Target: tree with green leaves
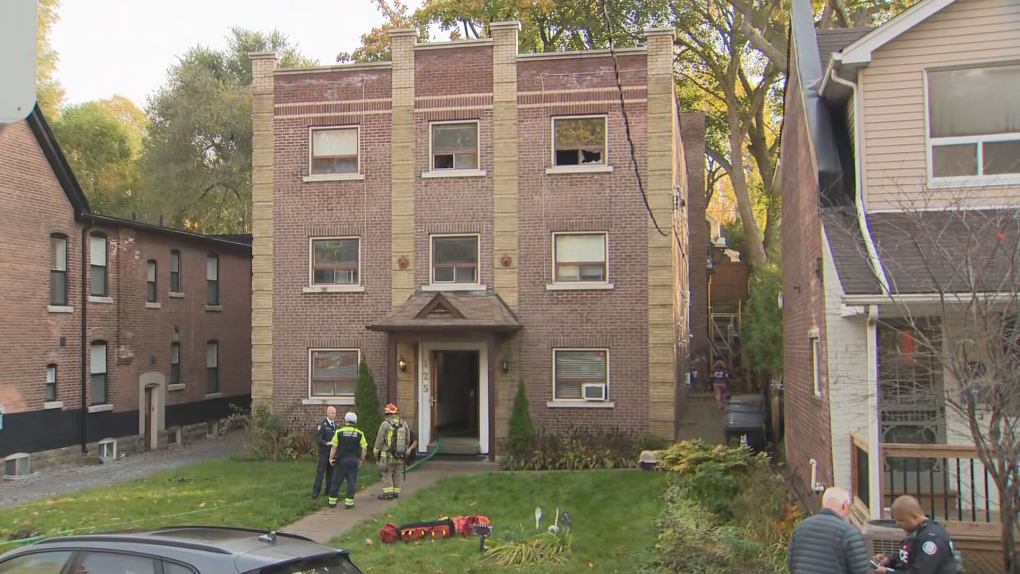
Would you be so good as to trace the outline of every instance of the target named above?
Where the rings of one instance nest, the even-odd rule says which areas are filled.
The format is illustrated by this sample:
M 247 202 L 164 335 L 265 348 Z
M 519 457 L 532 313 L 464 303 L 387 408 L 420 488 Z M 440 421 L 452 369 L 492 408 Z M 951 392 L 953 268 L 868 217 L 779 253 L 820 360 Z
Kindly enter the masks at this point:
M 58 10 L 60 6 L 60 0 L 37 0 L 37 31 L 36 36 L 37 58 L 36 69 L 37 103 L 44 116 L 52 121 L 58 119 L 60 112 L 60 106 L 64 99 L 65 92 L 55 75 L 59 56 L 50 43 L 50 35 L 53 26 L 59 19 Z
M 537 435 L 530 415 L 529 403 L 527 397 L 524 381 L 519 381 L 508 426 L 508 435 L 506 446 L 511 453 L 518 453 L 529 446 Z
M 359 419 L 358 427 L 364 432 L 370 448 L 374 445 L 378 431 L 384 419 L 378 395 L 378 391 L 374 375 L 364 359 L 362 359 L 358 368 L 358 376 L 355 391 L 355 410 Z
M 54 133 L 93 209 L 102 214 L 127 217 L 137 209 L 141 184 L 141 173 L 138 162 L 141 152 L 141 144 L 147 120 L 146 115 L 124 96 L 115 96 L 111 99 L 92 101 L 64 108 L 59 118 L 53 124 Z
M 259 51 L 276 51 L 281 67 L 311 66 L 317 63 L 302 56 L 283 34 L 276 30 L 269 33 L 233 28 L 225 50 L 214 50 L 201 46 L 193 47 L 169 70 L 167 83 L 149 98 L 147 110 L 151 122 L 145 138 L 142 164 L 145 176 L 144 210 L 151 219 L 162 218 L 163 224 L 208 233 L 232 233 L 249 231 L 251 223 L 252 115 L 252 72 L 247 53 Z
M 782 272 L 777 252 L 767 265 L 753 269 L 750 278 L 749 297 L 741 325 L 741 336 L 751 373 L 760 380 L 767 380 L 772 377 L 781 375 L 783 363 L 783 315 L 779 303 L 779 297 L 782 290 Z

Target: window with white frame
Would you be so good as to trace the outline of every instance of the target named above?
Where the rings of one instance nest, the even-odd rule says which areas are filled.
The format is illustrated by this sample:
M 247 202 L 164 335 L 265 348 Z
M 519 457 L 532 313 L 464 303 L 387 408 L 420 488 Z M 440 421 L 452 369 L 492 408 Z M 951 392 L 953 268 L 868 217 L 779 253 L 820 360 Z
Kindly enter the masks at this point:
M 104 235 L 98 234 L 94 234 L 90 236 L 90 295 L 97 297 L 106 297 L 108 294 L 108 283 L 107 266 L 108 254 L 107 239 Z
M 182 293 L 181 276 L 181 253 L 177 250 L 172 250 L 171 253 L 170 280 L 170 292 L 175 293 Z
M 555 166 L 576 165 L 606 165 L 606 132 L 607 120 L 606 116 L 589 116 L 585 117 L 565 117 L 553 118 L 553 161 Z
M 553 235 L 554 245 L 554 281 L 558 283 L 581 282 L 608 282 L 607 267 L 607 249 L 608 235 L 604 233 L 557 233 Z
M 553 353 L 554 363 L 553 367 L 554 389 L 554 400 L 581 400 L 599 396 L 592 391 L 601 391 L 601 400 L 608 400 L 608 351 L 604 349 L 555 349 Z
M 50 239 L 50 305 L 57 306 L 66 306 L 68 301 L 67 264 L 68 260 L 67 249 L 67 237 L 62 234 L 51 234 Z
M 207 382 L 207 394 L 219 393 L 218 351 L 218 341 L 208 341 L 206 348 L 206 360 Z
M 180 368 L 181 364 L 180 345 L 179 343 L 172 343 L 170 353 L 170 385 L 177 385 L 181 383 L 181 375 Z
M 310 279 L 312 285 L 358 285 L 360 280 L 360 238 L 315 238 L 311 240 L 311 268 Z
M 218 306 L 220 303 L 220 294 L 218 277 L 219 265 L 219 257 L 213 255 L 207 256 L 207 306 Z
M 927 102 L 930 175 L 936 181 L 965 183 L 976 178 L 979 183 L 1005 178 L 1011 180 L 1020 179 L 1020 96 L 1020 64 L 1015 63 L 1007 65 L 998 65 L 927 71 Z
M 435 171 L 448 170 L 473 170 L 479 168 L 479 123 L 475 121 L 462 122 L 438 123 L 431 124 L 431 170 Z
M 360 359 L 360 351 L 355 349 L 311 349 L 309 353 L 309 371 L 310 397 L 354 397 Z
M 479 237 L 473 236 L 432 236 L 431 252 L 432 284 L 477 284 L 479 280 L 478 268 L 479 254 Z
M 46 402 L 57 401 L 57 364 L 49 364 L 47 367 L 46 376 L 45 399 Z
M 321 128 L 312 128 L 310 139 L 310 175 L 359 174 L 359 127 L 351 127 Z
M 108 344 L 104 341 L 94 341 L 90 347 L 90 383 L 91 405 L 98 405 L 108 404 L 108 365 L 107 361 L 108 349 Z
M 812 386 L 814 395 L 820 397 L 821 395 L 821 386 L 820 345 L 818 337 L 810 337 L 811 366 Z
M 157 263 L 154 259 L 147 261 L 147 278 L 146 282 L 147 292 L 147 302 L 154 303 L 158 301 L 157 286 Z

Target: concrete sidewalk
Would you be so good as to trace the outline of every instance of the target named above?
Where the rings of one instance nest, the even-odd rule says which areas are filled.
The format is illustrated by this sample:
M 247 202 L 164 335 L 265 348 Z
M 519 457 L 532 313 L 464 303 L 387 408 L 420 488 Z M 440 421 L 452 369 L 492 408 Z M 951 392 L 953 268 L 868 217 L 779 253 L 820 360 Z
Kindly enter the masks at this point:
M 382 492 L 381 483 L 376 483 L 355 495 L 355 507 L 346 511 L 342 506 L 342 497 L 339 506 L 334 509 L 324 508 L 285 527 L 280 530 L 302 535 L 321 543 L 327 543 L 334 538 L 345 533 L 361 521 L 379 515 L 415 494 L 420 490 L 434 484 L 445 476 L 475 474 L 497 471 L 499 467 L 494 463 L 470 461 L 471 462 L 429 460 L 408 473 L 403 487 L 400 499 L 396 501 L 384 501 L 377 498 Z

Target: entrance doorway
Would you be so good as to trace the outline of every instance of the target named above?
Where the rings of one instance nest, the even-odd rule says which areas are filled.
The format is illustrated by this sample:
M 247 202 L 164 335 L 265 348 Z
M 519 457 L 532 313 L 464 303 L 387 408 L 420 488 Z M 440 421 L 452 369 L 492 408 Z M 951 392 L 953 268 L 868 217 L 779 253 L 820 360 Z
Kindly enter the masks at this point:
M 489 449 L 488 414 L 488 365 L 485 344 L 446 344 L 433 346 L 421 345 L 421 358 L 419 414 L 419 448 L 422 453 L 437 446 L 441 453 L 469 455 L 488 454 Z
M 153 450 L 153 439 L 155 434 L 153 428 L 155 420 L 153 395 L 154 391 L 157 387 L 151 386 L 147 386 L 144 390 L 144 399 L 145 407 L 143 411 L 144 443 L 145 450 Z

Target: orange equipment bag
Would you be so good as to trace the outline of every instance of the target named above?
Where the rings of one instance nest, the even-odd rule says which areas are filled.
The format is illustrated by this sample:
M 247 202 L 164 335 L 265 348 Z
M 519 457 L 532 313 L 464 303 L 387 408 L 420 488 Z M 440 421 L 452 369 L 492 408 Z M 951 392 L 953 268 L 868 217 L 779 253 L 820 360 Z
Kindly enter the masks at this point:
M 399 533 L 401 541 L 408 541 L 426 538 L 434 539 L 439 538 L 447 538 L 455 536 L 456 530 L 453 520 L 448 519 L 406 524 L 399 527 Z
M 483 525 L 490 526 L 491 524 L 490 520 L 485 516 L 479 515 L 472 515 L 468 516 L 456 516 L 451 519 L 455 526 L 456 532 L 461 535 L 468 536 L 474 534 L 474 527 L 477 525 Z

